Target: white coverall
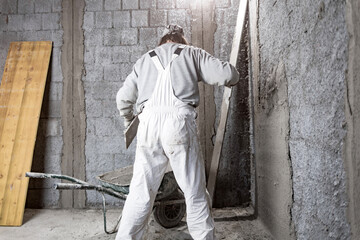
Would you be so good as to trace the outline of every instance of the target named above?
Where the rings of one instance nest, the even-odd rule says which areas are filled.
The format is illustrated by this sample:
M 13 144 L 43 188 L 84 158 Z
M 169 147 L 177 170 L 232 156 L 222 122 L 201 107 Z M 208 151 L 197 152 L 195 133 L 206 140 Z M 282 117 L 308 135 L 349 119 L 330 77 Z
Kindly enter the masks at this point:
M 204 168 L 197 136 L 195 119 L 196 115 L 195 108 L 179 100 L 174 94 L 171 82 L 170 69 L 172 62 L 178 55 L 174 54 L 173 60 L 164 68 L 156 55 L 151 58 L 158 70 L 158 77 L 153 94 L 145 104 L 143 112 L 139 116 L 140 122 L 138 130 L 136 155 L 133 176 L 130 186 L 130 191 L 123 210 L 122 217 L 116 240 L 142 239 L 153 205 L 159 186 L 163 177 L 169 161 L 178 184 L 184 193 L 187 209 L 187 222 L 190 234 L 195 240 L 214 239 L 214 225 L 208 204 Z

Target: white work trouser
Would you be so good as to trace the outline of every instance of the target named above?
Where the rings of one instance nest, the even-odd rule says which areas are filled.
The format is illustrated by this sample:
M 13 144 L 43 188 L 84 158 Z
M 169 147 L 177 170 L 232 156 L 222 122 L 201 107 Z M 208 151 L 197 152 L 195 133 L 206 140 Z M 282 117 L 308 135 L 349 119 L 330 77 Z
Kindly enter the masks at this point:
M 151 98 L 146 102 L 144 110 L 139 116 L 140 121 L 137 138 L 137 145 L 133 176 L 130 186 L 130 191 L 125 203 L 121 221 L 116 240 L 142 239 L 149 219 L 157 192 L 169 162 L 179 186 L 184 193 L 186 205 L 188 230 L 195 240 L 214 240 L 214 225 L 210 211 L 206 186 L 205 173 L 202 156 L 198 142 L 195 118 L 196 114 L 194 108 L 177 99 L 173 92 L 170 76 L 171 61 L 164 70 L 157 56 L 152 58 L 159 71 L 157 82 Z

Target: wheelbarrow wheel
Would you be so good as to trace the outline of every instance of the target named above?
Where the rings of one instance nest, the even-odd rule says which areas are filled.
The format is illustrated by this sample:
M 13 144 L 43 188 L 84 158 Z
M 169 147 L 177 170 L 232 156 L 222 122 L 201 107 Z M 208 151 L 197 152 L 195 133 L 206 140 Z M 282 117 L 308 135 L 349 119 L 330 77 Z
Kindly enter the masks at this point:
M 160 204 L 154 208 L 154 217 L 157 222 L 162 226 L 165 228 L 172 228 L 178 225 L 184 216 L 186 211 L 186 207 L 185 203 L 179 203 L 168 205 L 166 205 L 160 202 Z M 165 199 L 163 200 L 177 200 L 184 199 L 183 194 L 179 191 L 175 191 L 172 195 Z

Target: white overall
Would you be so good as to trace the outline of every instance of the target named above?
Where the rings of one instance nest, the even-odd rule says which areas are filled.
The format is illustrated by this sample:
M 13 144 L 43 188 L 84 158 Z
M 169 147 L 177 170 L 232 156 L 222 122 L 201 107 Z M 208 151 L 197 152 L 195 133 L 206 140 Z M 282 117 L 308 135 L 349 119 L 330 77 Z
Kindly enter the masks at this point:
M 121 221 L 116 240 L 143 239 L 156 194 L 169 162 L 179 185 L 185 196 L 188 228 L 191 235 L 195 240 L 214 239 L 214 224 L 211 215 L 208 202 L 208 194 L 206 190 L 205 171 L 198 141 L 195 121 L 196 113 L 194 108 L 184 103 L 174 95 L 171 81 L 170 70 L 172 62 L 178 55 L 174 54 L 172 59 L 164 69 L 157 55 L 153 54 L 152 59 L 158 71 L 157 82 L 152 96 L 145 104 L 144 110 L 139 116 L 140 122 L 138 130 L 136 155 L 133 176 L 130 186 L 130 192 L 125 203 Z

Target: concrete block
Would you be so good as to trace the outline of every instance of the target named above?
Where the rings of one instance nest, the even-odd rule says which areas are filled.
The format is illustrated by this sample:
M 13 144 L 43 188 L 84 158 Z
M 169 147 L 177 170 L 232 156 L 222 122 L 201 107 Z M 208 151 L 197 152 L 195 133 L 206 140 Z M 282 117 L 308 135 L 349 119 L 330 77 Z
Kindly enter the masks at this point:
M 86 123 L 86 134 L 87 138 L 92 139 L 97 137 L 96 134 L 95 127 L 96 117 L 93 117 L 87 116 Z M 86 98 L 86 103 L 93 100 L 90 95 L 90 97 L 87 100 Z M 95 100 L 95 101 L 99 102 L 103 102 L 100 100 Z M 88 87 L 87 89 L 89 89 Z
M 132 165 L 134 164 L 135 158 L 135 154 L 131 154 L 135 152 L 136 151 L 126 151 L 127 154 L 124 153 L 120 154 L 115 154 L 114 157 L 114 165 L 115 163 L 114 169 L 117 169 Z M 121 143 L 120 142 L 120 146 L 125 146 L 125 142 Z M 131 148 L 133 144 L 137 142 L 133 142 L 130 146 L 130 148 Z M 136 140 L 135 138 L 134 141 Z
M 49 90 L 49 100 L 61 100 L 62 98 L 62 88 L 63 84 L 59 82 L 49 82 L 51 83 L 47 83 Z M 59 68 L 61 67 L 59 66 L 58 66 Z
M 129 28 L 130 29 L 125 29 L 121 30 L 121 44 L 126 45 L 136 45 L 138 41 L 138 31 L 137 29 Z
M 110 47 L 96 47 L 95 54 L 95 63 L 104 66 L 110 64 L 111 64 L 111 60 L 112 48 Z
M 147 52 L 147 47 L 139 45 L 138 46 L 134 46 L 131 48 L 131 52 L 130 61 L 132 62 L 136 62 L 141 56 Z
M 105 107 L 103 106 L 103 102 L 98 100 L 94 100 L 91 98 L 90 98 L 86 100 L 86 116 L 92 118 L 101 117 L 103 114 L 103 110 L 105 110 Z
M 61 174 L 61 154 L 53 154 L 51 155 L 45 155 L 44 158 L 45 158 L 44 165 L 44 172 L 48 173 Z M 53 182 L 48 181 L 51 189 L 53 186 Z
M 34 0 L 18 0 L 18 14 L 34 13 Z
M 132 24 L 131 22 L 132 27 L 146 27 L 148 26 L 148 22 L 149 14 L 147 10 L 135 10 L 137 11 L 132 11 Z
M 85 31 L 84 36 L 85 46 L 101 46 L 103 43 L 103 30 L 101 29 L 93 29 L 93 30 L 89 32 Z
M 24 20 L 24 15 L 8 15 L 8 31 L 21 31 L 23 30 Z
M 156 7 L 156 0 L 140 0 L 140 9 L 155 9 Z
M 121 8 L 121 0 L 105 0 L 104 5 L 104 9 L 107 10 L 112 11 L 116 10 L 120 10 Z
M 118 63 L 129 62 L 131 53 L 130 52 L 128 47 L 122 46 L 117 46 L 113 48 L 112 55 L 112 62 L 114 63 Z
M 53 49 L 53 53 L 51 63 L 51 83 L 57 82 L 62 84 L 63 80 L 63 77 L 61 65 L 61 49 L 58 47 L 54 47 Z
M 55 30 L 60 28 L 60 14 L 58 13 L 50 13 L 48 14 L 43 14 L 42 16 L 42 20 L 43 30 Z
M 151 27 L 158 26 L 163 27 L 167 25 L 167 12 L 164 10 L 152 10 L 154 11 L 150 11 L 150 25 Z
M 84 81 L 89 82 L 102 81 L 103 79 L 103 66 L 98 64 L 86 64 L 85 66 L 85 70 Z
M 138 1 L 136 0 L 137 1 L 131 0 L 122 0 L 122 8 L 125 10 L 134 10 L 139 8 L 138 3 Z
M 96 147 L 95 147 L 98 153 L 101 154 L 111 153 L 113 154 L 122 152 L 122 149 L 120 145 L 121 140 L 119 140 L 123 138 L 123 136 L 119 136 L 113 137 L 115 136 L 112 136 L 108 137 L 102 137 L 97 143 Z
M 111 28 L 112 26 L 112 17 L 111 12 L 96 12 L 95 22 L 95 26 L 98 28 Z
M 94 64 L 95 62 L 95 47 L 86 47 L 84 50 L 84 63 L 88 65 Z
M 102 200 L 101 194 L 96 191 L 92 190 L 86 190 L 86 206 L 91 207 L 100 206 L 100 204 Z M 92 179 L 94 175 L 95 176 L 97 176 L 89 172 L 89 176 L 87 176 L 87 178 L 91 176 Z M 93 179 L 92 181 L 95 183 Z M 88 178 L 87 181 L 89 181 Z
M 8 19 L 7 16 L 3 15 L 1 15 L 0 18 L 0 31 L 2 31 L 6 32 L 8 29 L 8 21 L 7 23 Z
M 43 119 L 40 121 L 42 126 L 43 133 L 45 137 L 49 137 L 58 136 L 59 134 L 59 125 L 61 124 L 59 119 L 54 118 L 50 118 L 48 119 Z
M 156 28 L 141 28 L 140 31 L 140 36 L 139 41 L 140 45 L 144 45 L 151 48 L 155 48 L 156 47 L 158 43 L 157 30 Z
M 59 198 L 60 200 L 59 190 L 53 189 L 52 188 L 48 189 L 47 188 L 45 189 L 29 189 L 27 195 L 26 208 L 56 208 L 60 207 L 60 203 Z
M 4 1 L 0 1 L 0 12 L 5 15 L 8 14 L 13 14 L 17 13 L 17 1 L 11 0 L 2 0 Z
M 190 27 L 185 27 L 183 28 L 184 34 L 185 37 L 188 42 L 191 43 L 191 38 L 192 34 L 191 31 L 191 27 L 189 26 Z
M 51 33 L 51 39 L 53 42 L 53 46 L 56 47 L 61 47 L 63 44 L 63 30 L 52 30 L 50 31 Z
M 158 0 L 158 6 L 157 4 L 158 9 L 170 9 L 175 8 L 175 1 L 173 0 Z
M 121 70 L 119 65 L 117 64 L 110 64 L 112 65 L 108 65 L 104 66 L 104 80 L 112 82 L 119 81 L 119 79 L 121 75 Z
M 28 15 L 24 15 L 24 30 L 33 30 L 31 31 L 41 30 L 41 14 L 26 14 Z
M 86 0 L 85 3 L 85 11 L 102 11 L 103 9 L 103 1 L 99 0 Z
M 115 11 L 114 14 L 114 28 L 126 28 L 130 27 L 130 12 L 128 11 Z
M 95 127 L 96 135 L 99 136 L 121 136 L 123 133 L 120 128 L 118 124 L 117 126 L 115 123 L 112 116 L 112 118 L 97 118 L 95 123 Z
M 92 133 L 93 134 L 87 134 L 87 136 L 85 142 L 85 153 L 86 159 L 96 154 L 97 154 L 96 146 L 98 141 L 99 141 L 98 137 L 94 134 L 94 130 Z M 92 125 L 93 127 L 92 123 L 94 123 L 94 121 L 91 121 L 95 118 L 89 118 L 89 116 L 86 120 L 87 128 L 89 125 L 90 129 Z
M 86 158 L 86 171 L 90 173 L 98 173 L 95 175 L 91 174 L 94 179 L 97 175 L 114 170 L 114 165 L 113 154 L 95 154 Z
M 176 0 L 176 8 L 182 8 L 189 9 L 190 7 L 190 0 Z
M 218 0 L 216 1 L 215 2 L 215 7 L 218 8 L 226 8 L 230 7 L 230 0 Z
M 102 81 L 100 82 L 95 82 L 93 85 L 93 89 L 96 89 L 96 91 L 92 93 L 92 97 L 96 100 L 110 100 L 110 99 L 115 101 L 116 97 L 116 94 L 119 88 L 120 82 L 114 82 Z
M 51 41 L 51 32 L 49 31 L 24 31 L 18 33 L 19 40 L 24 41 L 41 41 L 39 40 Z
M 85 12 L 84 15 L 83 25 L 82 26 L 84 30 L 89 32 L 90 31 L 94 28 L 95 24 L 94 16 L 94 12 Z
M 48 13 L 52 12 L 52 2 L 54 1 L 44 0 L 36 0 L 35 3 L 35 13 Z
M 62 0 L 52 0 L 53 3 L 52 8 L 52 12 L 61 12 L 62 10 Z
M 103 116 L 106 117 L 114 117 L 115 119 L 117 118 L 121 119 L 120 118 L 119 112 L 116 105 L 116 101 L 110 100 L 103 100 L 102 102 Z M 123 85 L 119 84 L 119 88 Z
M 104 32 L 104 45 L 107 46 L 113 46 L 120 45 L 121 39 L 121 32 L 116 29 L 105 29 Z
M 60 118 L 61 116 L 61 100 L 49 100 L 48 102 L 44 102 L 42 107 L 41 116 L 43 118 Z
M 168 15 L 168 23 L 171 24 L 175 24 L 179 25 L 183 27 L 190 26 L 190 17 L 188 13 L 185 9 L 178 9 L 174 10 L 169 10 Z
M 133 65 L 135 64 L 129 63 L 123 63 L 121 64 L 120 65 L 120 69 L 121 73 L 120 78 L 121 81 L 124 81 L 126 78 L 131 72 L 133 68 Z
M 44 147 L 44 154 L 47 155 L 61 155 L 62 151 L 63 143 L 62 136 L 50 136 L 46 138 L 46 144 Z

